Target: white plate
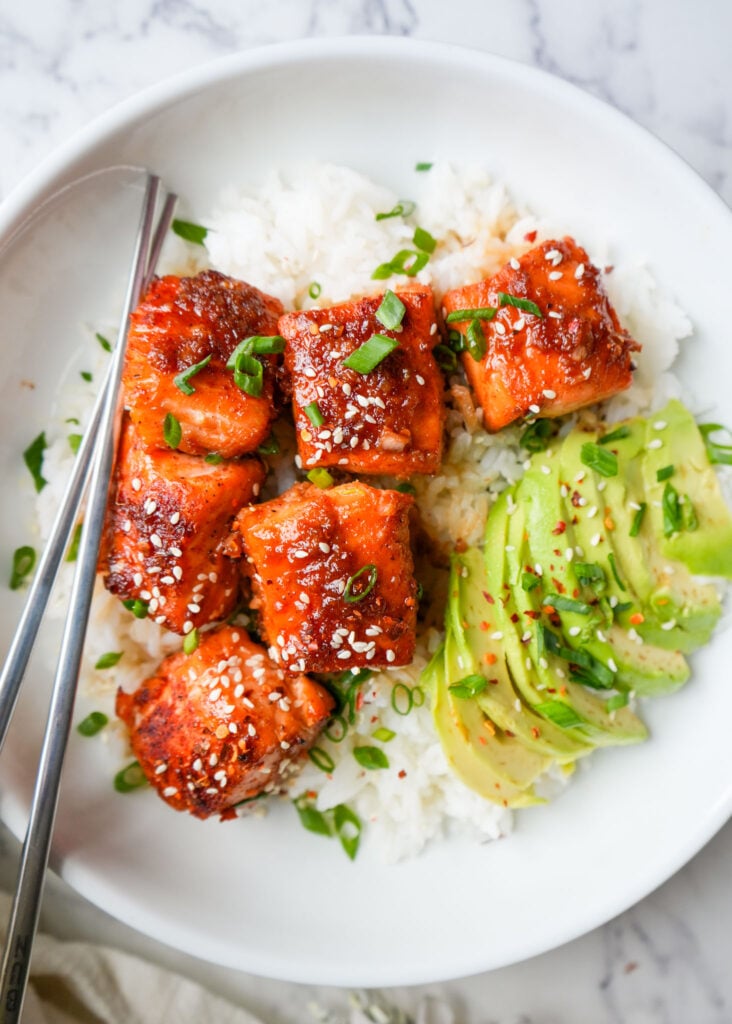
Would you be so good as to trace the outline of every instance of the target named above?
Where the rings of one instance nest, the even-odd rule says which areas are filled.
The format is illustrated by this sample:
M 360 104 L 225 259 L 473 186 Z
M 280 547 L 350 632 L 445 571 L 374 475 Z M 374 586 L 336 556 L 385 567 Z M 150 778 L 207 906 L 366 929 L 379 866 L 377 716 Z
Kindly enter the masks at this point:
M 732 220 L 726 207 L 680 160 L 626 118 L 561 81 L 529 68 L 473 52 L 393 39 L 353 39 L 266 48 L 194 70 L 115 109 L 56 154 L 9 199 L 0 213 L 0 297 L 3 363 L 0 410 L 2 490 L 3 559 L 29 535 L 16 481 L 25 480 L 19 452 L 44 425 L 59 376 L 78 339 L 79 322 L 97 323 L 118 309 L 128 256 L 135 190 L 116 186 L 135 177 L 122 171 L 93 178 L 86 189 L 73 189 L 30 230 L 16 231 L 42 200 L 82 175 L 115 165 L 138 164 L 153 168 L 195 211 L 206 210 L 225 182 L 261 179 L 268 169 L 304 155 L 348 164 L 408 194 L 416 160 L 479 160 L 511 185 L 514 196 L 573 230 L 590 246 L 607 239 L 613 253 L 646 258 L 659 283 L 691 314 L 697 331 L 681 363 L 681 378 L 723 421 L 732 422 L 728 286 L 720 267 L 732 247 Z M 111 790 L 109 756 L 103 745 L 72 737 L 52 862 L 78 891 L 113 915 L 158 939 L 209 960 L 274 977 L 333 984 L 382 985 L 434 981 L 508 964 L 558 945 L 604 922 L 658 886 L 696 852 L 726 820 L 732 806 L 731 686 L 732 634 L 721 629 L 709 647 L 693 659 L 694 678 L 682 692 L 647 709 L 653 737 L 642 747 L 600 753 L 555 804 L 521 813 L 513 837 L 484 847 L 456 841 L 435 846 L 414 862 L 388 868 L 363 855 L 352 865 L 336 845 L 301 830 L 286 807 L 266 819 L 224 825 L 172 814 L 150 792 L 125 799 Z M 33 779 L 47 675 L 37 659 L 2 764 L 2 817 L 21 835 Z M 19 597 L 1 588 L 0 629 L 6 642 L 17 616 Z M 32 393 L 18 385 L 26 376 L 39 383 Z

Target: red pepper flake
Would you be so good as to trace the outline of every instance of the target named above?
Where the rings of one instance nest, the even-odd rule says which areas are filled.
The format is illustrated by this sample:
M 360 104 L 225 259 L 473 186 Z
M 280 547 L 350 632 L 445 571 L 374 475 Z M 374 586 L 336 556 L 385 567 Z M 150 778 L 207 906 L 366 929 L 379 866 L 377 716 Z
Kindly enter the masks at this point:
M 398 772 L 398 777 L 401 779 L 405 778 L 407 774 L 405 770 L 403 769 Z
M 491 652 L 487 652 L 484 657 L 485 663 L 489 665 L 494 665 L 497 661 L 497 657 L 495 653 Z
M 641 612 L 637 612 L 630 616 L 629 621 L 631 624 L 636 625 L 642 624 L 644 621 L 644 616 Z
M 540 612 L 533 610 L 525 610 L 523 614 L 534 620 L 540 619 Z
M 568 692 L 566 685 L 563 685 L 559 688 L 559 692 L 561 696 L 566 696 Z
M 518 614 L 514 612 L 511 616 L 511 622 L 515 624 L 519 622 L 520 618 Z
M 464 553 L 467 549 L 468 546 L 466 541 L 462 538 L 458 538 L 455 543 L 455 551 L 459 554 Z
M 372 724 L 377 722 L 378 720 L 378 715 L 373 715 L 370 720 Z
M 572 595 L 574 599 L 578 599 L 580 595 L 580 589 L 578 588 L 574 588 Z
M 543 606 L 544 612 L 549 616 L 556 614 L 556 609 L 551 605 L 548 604 Z
M 566 593 L 566 588 L 564 584 L 559 580 L 555 577 L 552 577 L 552 581 L 556 589 L 557 593 L 562 594 Z
M 604 272 L 605 274 L 609 274 L 613 272 L 614 270 L 614 265 L 606 265 L 604 268 Z
M 491 594 L 485 591 L 483 591 L 483 595 L 486 601 L 490 604 L 495 604 L 495 601 Z
M 357 695 L 355 705 L 356 703 L 356 708 L 359 712 L 361 710 L 364 702 L 363 694 L 360 690 Z
M 540 735 L 540 732 L 538 728 L 532 725 L 531 729 L 531 733 L 534 739 L 538 739 Z
M 581 507 L 580 503 L 581 501 L 581 496 L 577 490 L 574 490 L 571 496 L 571 502 L 574 507 Z
M 488 631 L 490 628 L 490 623 L 484 620 L 480 622 L 479 627 L 482 631 Z
M 488 680 L 489 684 L 494 685 L 498 685 L 499 680 L 497 679 L 499 678 L 492 678 Z
M 317 796 L 317 791 L 311 790 L 306 792 L 306 794 L 309 799 L 315 799 Z
M 537 230 L 533 230 L 525 233 L 524 237 L 525 241 L 530 243 L 534 243 L 536 239 L 537 235 Z
M 566 522 L 562 520 L 559 520 L 556 526 L 552 532 L 555 535 L 559 535 L 563 534 L 566 530 Z
M 515 733 L 509 730 L 505 730 L 504 733 L 507 737 L 511 738 L 515 738 Z

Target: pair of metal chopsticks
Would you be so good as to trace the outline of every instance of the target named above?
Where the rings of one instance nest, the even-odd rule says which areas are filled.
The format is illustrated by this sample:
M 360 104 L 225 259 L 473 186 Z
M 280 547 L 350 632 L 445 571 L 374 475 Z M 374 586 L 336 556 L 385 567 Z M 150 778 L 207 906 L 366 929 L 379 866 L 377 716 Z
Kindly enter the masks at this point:
M 122 409 L 120 387 L 130 316 L 152 278 L 173 214 L 177 196 L 166 194 L 156 228 L 153 224 L 161 190 L 160 179 L 147 173 L 143 205 L 118 338 L 107 373 L 80 446 L 64 498 L 31 585 L 17 629 L 0 676 L 0 750 L 6 736 L 29 657 L 60 564 L 72 534 L 85 490 L 86 506 L 73 583 L 52 693 L 0 974 L 0 1018 L 4 1024 L 16 1024 L 20 1019 L 58 800 L 61 771 L 70 728 L 115 457 Z

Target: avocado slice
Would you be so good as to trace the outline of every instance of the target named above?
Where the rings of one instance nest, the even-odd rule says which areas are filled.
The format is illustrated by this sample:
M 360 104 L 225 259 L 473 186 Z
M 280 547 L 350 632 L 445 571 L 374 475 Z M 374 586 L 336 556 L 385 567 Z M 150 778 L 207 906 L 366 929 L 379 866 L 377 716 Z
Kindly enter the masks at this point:
M 532 558 L 543 570 L 544 604 L 555 607 L 566 643 L 593 663 L 581 672 L 590 685 L 622 688 L 645 694 L 663 692 L 677 688 L 688 678 L 688 667 L 681 654 L 634 642 L 627 643 L 624 637 L 615 636 L 613 613 L 609 601 L 599 600 L 595 592 L 581 583 L 575 568 L 577 546 L 588 563 L 593 553 L 606 550 L 606 532 L 603 522 L 596 528 L 583 509 L 592 507 L 576 504 L 582 497 L 576 489 L 587 477 L 588 471 L 580 459 L 581 445 L 593 441 L 596 435 L 572 430 L 554 457 L 536 456 L 519 486 L 517 500 L 526 510 L 527 531 Z M 586 544 L 580 544 L 578 536 L 582 537 Z
M 611 537 L 621 577 L 635 594 L 644 618 L 635 628 L 645 642 L 688 654 L 708 641 L 721 613 L 719 597 L 714 586 L 695 581 L 684 564 L 663 557 L 643 509 L 647 504 L 643 486 L 642 457 L 645 450 L 646 422 L 636 417 L 620 425 L 625 436 L 614 439 L 608 447 L 618 458 L 618 474 L 600 481 L 595 477 L 597 489 L 601 487 L 605 505 L 610 508 L 615 529 Z M 630 611 L 619 617 L 628 626 Z
M 732 579 L 732 517 L 722 496 L 716 473 L 709 461 L 702 436 L 691 413 L 679 401 L 671 400 L 666 406 L 647 420 L 645 448 L 642 464 L 644 485 L 647 496 L 649 524 L 664 556 L 681 561 L 693 573 Z M 658 481 L 658 472 L 670 465 L 674 466 L 673 477 Z
M 564 726 L 595 746 L 621 745 L 639 742 L 647 738 L 647 729 L 641 720 L 626 706 L 609 712 L 603 691 L 592 692 L 570 677 L 568 661 L 555 656 L 543 643 L 542 602 L 542 589 L 540 585 L 525 590 L 523 580 L 530 584 L 532 574 L 526 570 L 535 566 L 526 539 L 524 508 L 517 493 L 514 511 L 510 517 L 506 542 L 507 574 L 512 583 L 513 603 L 521 624 L 519 628 L 532 634 L 525 646 L 525 663 L 529 659 L 533 671 L 522 677 L 522 696 L 537 712 L 545 716 L 554 710 L 550 702 L 562 702 L 562 710 L 568 709 L 566 721 L 573 724 Z M 486 545 L 486 559 L 489 587 L 500 587 L 502 579 L 492 576 L 490 569 L 492 562 Z
M 487 719 L 472 699 L 461 699 L 451 696 L 447 679 L 459 677 L 462 671 L 454 651 L 448 650 L 447 641 L 437 651 L 422 675 L 422 683 L 430 689 L 433 719 L 445 754 L 453 770 L 467 786 L 489 800 L 507 807 L 523 807 L 545 802 L 533 792 L 532 784 L 548 767 L 549 761 L 526 750 L 518 739 L 506 736 Z
M 563 765 L 572 764 L 578 757 L 593 750 L 592 744 L 534 713 L 529 705 L 525 704 L 513 681 L 515 675 L 525 673 L 524 654 L 520 640 L 510 619 L 511 607 L 489 602 L 483 552 L 476 549 L 470 549 L 453 560 L 447 621 L 449 632 L 469 673 L 483 674 L 488 686 L 475 698 L 480 708 L 504 731 L 514 734 L 526 747 Z

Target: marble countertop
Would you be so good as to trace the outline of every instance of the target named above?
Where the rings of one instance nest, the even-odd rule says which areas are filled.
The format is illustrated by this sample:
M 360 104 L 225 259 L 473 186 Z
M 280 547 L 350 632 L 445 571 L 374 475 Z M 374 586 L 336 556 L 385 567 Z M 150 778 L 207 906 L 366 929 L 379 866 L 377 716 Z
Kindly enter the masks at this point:
M 161 0 L 27 0 L 22 4 L 0 3 L 0 199 L 56 145 L 108 106 L 171 74 L 220 55 L 279 40 L 309 36 L 380 33 L 467 44 L 539 66 L 574 83 L 622 109 L 675 149 L 728 201 L 732 204 L 732 63 L 729 59 L 732 7 L 726 0 L 616 0 L 611 4 L 581 0 L 375 0 Z M 636 907 L 580 940 L 525 963 L 488 974 L 434 987 L 399 990 L 389 994 L 403 1007 L 412 1009 L 425 991 L 440 991 L 468 1024 L 509 1021 L 536 1024 L 724 1024 L 732 1019 L 732 979 L 727 956 L 732 905 L 728 866 L 732 861 L 732 825 L 728 825 L 686 868 Z M 267 981 L 206 964 L 148 940 L 94 908 L 52 876 L 47 889 L 41 926 L 55 935 L 114 945 L 183 973 L 260 1014 L 273 1024 L 294 1024 L 308 1019 L 304 1004 L 317 997 L 330 1005 L 344 1004 L 344 993 Z M 19 844 L 0 826 L 0 888 L 12 888 Z

